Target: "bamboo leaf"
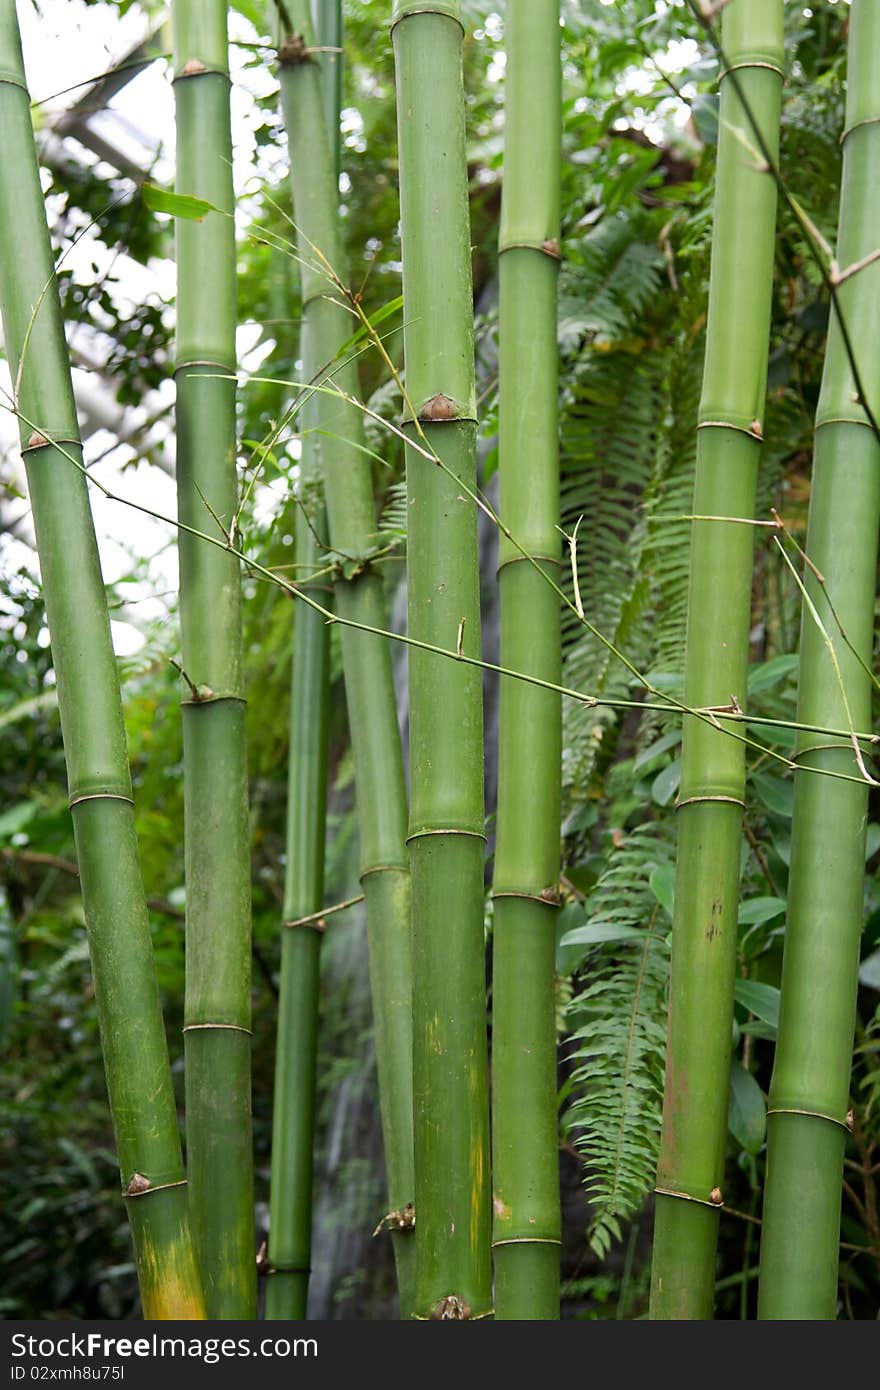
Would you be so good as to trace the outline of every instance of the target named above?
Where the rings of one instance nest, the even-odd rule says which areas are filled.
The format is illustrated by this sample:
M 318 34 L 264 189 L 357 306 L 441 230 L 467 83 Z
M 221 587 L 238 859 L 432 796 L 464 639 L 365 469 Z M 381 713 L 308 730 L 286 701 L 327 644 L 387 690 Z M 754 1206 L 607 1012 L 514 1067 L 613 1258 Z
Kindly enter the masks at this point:
M 210 211 L 220 211 L 215 205 L 203 199 L 190 195 L 177 194 L 150 184 L 143 184 L 140 189 L 145 204 L 152 211 L 187 220 L 202 221 Z

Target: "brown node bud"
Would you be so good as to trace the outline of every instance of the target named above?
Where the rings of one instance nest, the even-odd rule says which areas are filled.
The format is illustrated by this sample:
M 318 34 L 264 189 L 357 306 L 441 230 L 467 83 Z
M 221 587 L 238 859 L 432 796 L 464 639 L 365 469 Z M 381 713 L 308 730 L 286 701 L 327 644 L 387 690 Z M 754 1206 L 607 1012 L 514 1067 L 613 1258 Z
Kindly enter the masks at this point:
M 849 1131 L 852 1132 L 854 1128 L 854 1111 L 851 1107 L 846 1114 L 846 1126 Z
M 467 1320 L 471 1318 L 472 1312 L 471 1307 L 457 1295 L 448 1295 L 439 1301 L 433 1311 L 431 1316 L 433 1320 Z
M 710 1202 L 714 1205 L 719 1206 L 723 1204 L 723 1197 L 721 1189 L 718 1187 L 714 1187 L 710 1194 Z
M 555 238 L 548 238 L 542 244 L 541 250 L 549 256 L 559 260 L 561 255 L 559 239 Z
M 761 419 L 754 419 L 751 424 L 750 429 L 752 434 L 759 439 L 763 439 L 763 429 Z
M 179 75 L 182 77 L 189 77 L 203 74 L 207 71 L 206 66 L 199 58 L 191 58 L 182 68 Z
M 424 404 L 420 412 L 420 419 L 427 422 L 440 421 L 448 421 L 456 419 L 458 414 L 455 404 L 450 398 L 442 394 L 438 393 Z
M 413 1203 L 408 1203 L 399 1211 L 394 1214 L 394 1224 L 399 1231 L 411 1230 L 415 1228 L 415 1208 Z
M 310 53 L 304 36 L 300 34 L 290 34 L 284 38 L 278 49 L 278 60 L 281 66 L 292 66 L 300 64 L 308 60 Z
M 36 430 L 27 441 L 27 449 L 36 449 L 48 445 L 50 441 L 45 436 Z
M 560 898 L 556 886 L 549 886 L 542 890 L 539 896 L 542 901 L 554 905 L 558 905 Z
M 132 1176 L 126 1188 L 125 1195 L 130 1196 L 142 1195 L 151 1189 L 151 1180 L 142 1174 L 135 1172 Z

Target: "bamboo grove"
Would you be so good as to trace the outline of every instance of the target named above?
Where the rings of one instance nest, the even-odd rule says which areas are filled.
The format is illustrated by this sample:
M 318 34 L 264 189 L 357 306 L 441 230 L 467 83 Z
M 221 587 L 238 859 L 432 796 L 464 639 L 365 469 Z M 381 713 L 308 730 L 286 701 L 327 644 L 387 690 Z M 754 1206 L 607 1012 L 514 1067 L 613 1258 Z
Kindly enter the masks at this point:
M 118 1170 L 144 1318 L 300 1320 L 329 1313 L 328 1251 L 339 1230 L 394 1287 L 375 1315 L 420 1320 L 555 1320 L 561 1317 L 823 1319 L 875 1316 L 880 1295 L 880 897 L 873 713 L 880 485 L 880 402 L 873 368 L 880 311 L 880 19 L 871 0 L 793 10 L 780 1 L 416 0 L 342 4 L 342 0 L 172 0 L 164 61 L 175 132 L 174 171 L 93 207 L 66 252 L 121 208 L 144 221 L 175 268 L 176 295 L 158 375 L 173 383 L 176 512 L 109 487 L 81 439 L 77 368 L 76 279 L 49 239 L 63 171 L 27 90 L 16 0 L 0 0 L 0 215 L 3 342 L 35 541 L 68 790 L 43 842 L 39 811 L 0 810 L 0 1033 L 40 1005 L 2 932 L 19 910 L 21 962 L 37 959 L 51 933 L 30 944 L 65 875 L 79 888 Z M 139 676 L 113 656 L 114 595 L 97 550 L 107 500 L 176 541 L 178 587 Z M 235 121 L 243 73 L 256 74 L 262 125 L 246 165 Z M 43 714 L 11 694 L 0 715 L 9 738 Z M 375 1174 L 358 1086 L 377 1098 Z M 162 718 L 135 713 L 159 686 Z M 158 774 L 149 749 L 178 747 Z M 261 365 L 244 365 L 255 323 Z

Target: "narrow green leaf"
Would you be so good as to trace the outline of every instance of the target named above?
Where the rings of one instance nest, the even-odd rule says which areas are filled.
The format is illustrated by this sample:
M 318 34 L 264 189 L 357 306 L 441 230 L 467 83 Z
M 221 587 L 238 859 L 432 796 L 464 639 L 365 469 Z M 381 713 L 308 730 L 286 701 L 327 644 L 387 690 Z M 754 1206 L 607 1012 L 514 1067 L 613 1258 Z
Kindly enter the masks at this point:
M 189 220 L 202 221 L 209 211 L 219 211 L 214 204 L 191 195 L 183 195 L 148 184 L 142 184 L 141 191 L 146 206 L 152 211 Z

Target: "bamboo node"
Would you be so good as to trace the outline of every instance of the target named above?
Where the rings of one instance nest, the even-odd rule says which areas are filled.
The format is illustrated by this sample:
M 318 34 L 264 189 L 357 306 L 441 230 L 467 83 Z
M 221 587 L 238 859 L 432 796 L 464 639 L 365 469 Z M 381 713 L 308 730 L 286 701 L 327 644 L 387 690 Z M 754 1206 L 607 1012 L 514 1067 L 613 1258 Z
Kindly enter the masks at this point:
M 30 437 L 27 442 L 26 449 L 36 449 L 46 446 L 51 442 L 41 432 L 35 431 Z
M 805 1118 L 822 1120 L 849 1131 L 851 1127 L 850 1120 L 853 1115 L 851 1110 L 847 1112 L 847 1116 L 843 1119 L 819 1110 L 790 1106 L 771 1106 L 767 1107 L 767 1116 L 776 1115 L 789 1115 L 800 1116 Z
M 279 64 L 284 67 L 291 66 L 296 66 L 310 61 L 312 51 L 308 46 L 303 34 L 289 34 L 283 40 L 279 47 L 277 55 Z
M 427 401 L 421 408 L 419 415 L 419 419 L 424 422 L 451 421 L 459 418 L 459 413 L 453 400 L 442 393 L 438 393 Z
M 206 1022 L 204 1023 L 185 1024 L 182 1030 L 184 1034 L 195 1031 L 211 1031 L 216 1030 L 242 1033 L 248 1036 L 253 1036 L 252 1029 L 237 1024 L 222 1022 Z
M 557 260 L 561 259 L 561 250 L 558 238 L 552 237 L 544 240 L 541 246 L 542 252 L 552 258 Z
M 414 1230 L 416 1218 L 414 1204 L 410 1202 L 400 1209 L 392 1211 L 383 1216 L 373 1232 L 373 1238 L 377 1238 L 384 1230 L 401 1233 Z
M 469 1304 L 458 1296 L 453 1294 L 444 1297 L 436 1304 L 430 1315 L 431 1320 L 470 1320 L 472 1316 L 472 1310 Z
M 123 1192 L 123 1198 L 132 1198 L 144 1196 L 172 1188 L 186 1186 L 186 1179 L 178 1179 L 165 1182 L 154 1183 L 145 1175 L 135 1172 Z
M 674 809 L 678 810 L 688 805 L 710 803 L 732 804 L 745 808 L 745 802 L 740 798 L 720 794 L 716 795 L 697 795 L 677 800 Z
M 204 74 L 207 70 L 206 66 L 199 58 L 192 58 L 185 63 L 180 71 L 179 76 L 185 78 Z
M 709 1207 L 714 1210 L 720 1209 L 723 1205 L 723 1194 L 718 1186 L 712 1188 L 708 1197 L 703 1197 L 690 1193 L 657 1185 L 654 1190 L 656 1195 L 675 1199 Z

